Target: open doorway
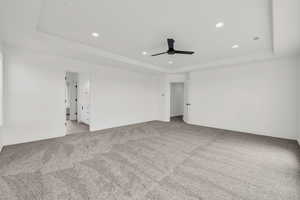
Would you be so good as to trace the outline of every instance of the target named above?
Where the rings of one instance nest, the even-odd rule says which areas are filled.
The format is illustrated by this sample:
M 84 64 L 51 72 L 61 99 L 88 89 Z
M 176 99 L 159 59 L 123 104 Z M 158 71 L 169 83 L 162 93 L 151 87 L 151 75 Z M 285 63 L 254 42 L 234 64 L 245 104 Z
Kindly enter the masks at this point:
M 184 83 L 180 83 L 170 83 L 170 120 L 173 121 L 183 121 L 184 113 Z
M 88 132 L 89 130 L 89 118 L 90 114 L 89 110 L 90 104 L 90 84 L 89 77 L 86 73 L 70 72 L 66 72 L 65 79 L 65 105 L 66 123 L 65 121 L 66 129 L 66 134 L 71 134 L 75 133 Z

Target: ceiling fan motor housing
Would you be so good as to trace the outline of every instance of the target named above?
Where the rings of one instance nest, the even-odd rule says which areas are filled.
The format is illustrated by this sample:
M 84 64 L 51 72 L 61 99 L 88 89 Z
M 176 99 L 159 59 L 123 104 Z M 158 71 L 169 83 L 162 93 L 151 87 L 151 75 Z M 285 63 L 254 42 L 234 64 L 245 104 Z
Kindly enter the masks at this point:
M 175 55 L 175 50 L 173 49 L 169 49 L 167 53 L 170 55 Z

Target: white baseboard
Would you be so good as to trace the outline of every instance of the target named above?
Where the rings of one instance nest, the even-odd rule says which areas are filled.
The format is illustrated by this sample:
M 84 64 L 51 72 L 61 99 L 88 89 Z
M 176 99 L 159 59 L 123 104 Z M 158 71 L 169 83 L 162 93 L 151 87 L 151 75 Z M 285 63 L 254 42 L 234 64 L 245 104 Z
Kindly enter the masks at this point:
M 214 128 L 224 130 L 230 131 L 243 133 L 250 134 L 265 136 L 277 138 L 286 139 L 296 141 L 294 140 L 298 141 L 298 142 L 300 146 L 300 140 L 295 138 L 295 136 L 294 136 L 276 135 L 268 133 L 263 133 L 255 130 L 241 129 L 226 127 L 216 126 L 211 124 L 207 124 L 203 123 L 201 124 L 193 122 L 189 122 L 188 124 L 199 126 L 207 127 L 210 128 Z

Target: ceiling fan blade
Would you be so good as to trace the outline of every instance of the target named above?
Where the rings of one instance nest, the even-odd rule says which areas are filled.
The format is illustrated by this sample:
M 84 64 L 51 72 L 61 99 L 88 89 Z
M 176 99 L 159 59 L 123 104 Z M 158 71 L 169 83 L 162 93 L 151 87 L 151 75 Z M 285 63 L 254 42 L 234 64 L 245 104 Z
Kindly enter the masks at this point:
M 156 56 L 168 53 L 166 52 L 161 52 L 163 53 L 159 53 L 151 55 L 152 56 Z
M 190 55 L 195 53 L 192 51 L 181 51 L 175 50 L 175 54 L 190 54 Z
M 169 50 L 174 50 L 174 44 L 175 40 L 173 39 L 167 39 Z

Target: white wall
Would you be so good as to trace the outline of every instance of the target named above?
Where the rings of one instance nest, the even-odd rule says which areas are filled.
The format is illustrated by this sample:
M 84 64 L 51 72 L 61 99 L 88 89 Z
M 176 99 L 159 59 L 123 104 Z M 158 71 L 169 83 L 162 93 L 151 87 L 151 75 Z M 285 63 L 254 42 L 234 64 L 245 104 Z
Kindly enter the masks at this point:
M 298 119 L 298 139 L 297 139 L 300 146 L 300 57 L 298 60 L 298 66 L 297 81 L 298 79 L 297 86 L 297 92 L 298 96 L 297 100 L 298 110 L 298 117 L 297 115 Z
M 4 56 L 3 51 L 0 45 L 0 127 L 3 125 L 3 66 Z M 0 151 L 1 152 L 3 146 L 3 142 L 1 130 L 0 128 Z
M 46 59 L 37 54 L 22 54 L 22 52 L 14 52 L 10 51 L 6 53 L 5 66 L 5 97 L 4 122 L 2 131 L 3 137 L 3 141 L 5 145 L 32 141 L 55 137 L 64 136 L 65 134 L 65 125 L 64 127 L 65 118 L 64 103 L 65 91 L 64 68 L 60 69 L 55 66 L 55 62 L 49 63 Z
M 189 115 L 189 122 L 193 124 L 251 133 L 266 135 L 277 137 L 296 139 L 297 131 L 297 96 L 296 92 L 297 74 L 297 59 L 284 59 L 234 66 L 229 66 L 221 68 L 202 70 L 190 73 L 190 77 L 189 100 L 191 104 Z
M 300 33 L 300 22 L 299 24 L 300 14 L 299 10 L 300 6 L 300 0 L 272 0 L 273 12 L 273 47 L 274 51 L 277 55 L 280 54 L 295 54 L 295 52 L 300 52 L 300 41 L 299 37 Z
M 9 48 L 5 62 L 5 113 L 4 118 L 5 122 L 2 131 L 4 145 L 14 144 L 43 139 L 57 137 L 65 135 L 65 107 L 64 103 L 65 95 L 65 82 L 64 77 L 66 71 L 83 72 L 92 74 L 91 79 L 91 120 L 90 125 L 91 130 L 97 130 L 107 128 L 152 120 L 159 118 L 156 106 L 159 101 L 158 85 L 156 80 L 158 75 L 147 74 L 143 73 L 130 71 L 123 69 L 108 67 L 96 66 L 73 60 L 64 59 L 60 57 L 49 56 L 33 52 L 19 50 L 15 48 Z
M 184 83 L 171 83 L 171 95 L 170 99 L 171 113 L 171 117 L 175 116 L 179 116 L 184 114 Z
M 156 85 L 157 80 L 149 75 L 142 74 L 137 72 L 133 72 L 111 68 L 98 69 L 98 72 L 91 75 L 91 114 L 90 130 L 96 130 L 119 126 L 125 125 L 158 119 L 158 115 L 156 107 L 157 105 L 157 99 L 159 96 L 158 89 Z

